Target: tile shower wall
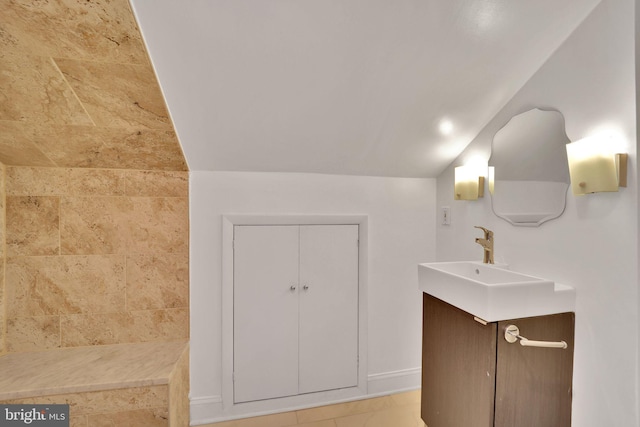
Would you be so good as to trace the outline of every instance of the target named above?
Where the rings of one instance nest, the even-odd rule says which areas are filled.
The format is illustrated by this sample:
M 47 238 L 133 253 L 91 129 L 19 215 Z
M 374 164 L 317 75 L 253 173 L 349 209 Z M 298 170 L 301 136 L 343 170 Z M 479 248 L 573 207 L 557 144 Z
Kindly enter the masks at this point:
M 4 274 L 5 264 L 5 227 L 5 183 L 5 166 L 0 163 L 0 356 L 6 352 L 6 342 L 5 338 L 6 334 L 5 286 Z
M 1 1 L 2 30 L 0 34 L 0 67 L 3 101 L 0 105 L 0 163 L 16 166 L 186 171 L 187 166 L 178 141 L 128 0 L 78 1 Z
M 4 297 L 6 304 L 6 347 L 9 352 L 34 351 L 54 348 L 181 339 L 189 336 L 188 174 L 184 172 L 158 172 L 126 170 L 18 167 L 6 167 L 6 279 Z

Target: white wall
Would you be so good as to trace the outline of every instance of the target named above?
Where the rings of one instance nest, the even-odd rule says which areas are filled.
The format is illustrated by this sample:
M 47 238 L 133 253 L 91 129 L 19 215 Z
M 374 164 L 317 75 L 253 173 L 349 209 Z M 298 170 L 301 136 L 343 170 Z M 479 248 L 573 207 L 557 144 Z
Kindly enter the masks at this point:
M 518 271 L 548 278 L 575 287 L 577 292 L 573 411 L 573 425 L 581 427 L 620 426 L 638 426 L 637 366 L 638 362 L 638 239 L 637 205 L 634 30 L 634 0 L 604 0 L 520 91 L 492 120 L 467 149 L 437 180 L 437 206 L 451 206 L 452 225 L 448 226 L 436 225 L 438 260 L 480 259 L 482 252 L 473 239 L 479 235 L 473 225 L 482 225 L 495 230 L 496 261 L 505 261 Z M 617 193 L 603 193 L 577 197 L 569 193 L 566 211 L 561 217 L 537 228 L 516 228 L 492 214 L 490 198 L 475 202 L 453 201 L 453 166 L 461 164 L 475 156 L 489 158 L 492 136 L 510 117 L 534 107 L 555 108 L 564 114 L 568 137 L 574 141 L 606 127 L 619 131 L 626 142 L 630 160 L 629 187 Z
M 640 146 L 640 137 L 637 130 L 637 124 L 640 123 L 640 73 L 636 70 L 640 70 L 640 0 L 635 0 L 635 54 L 636 76 L 636 152 L 637 153 Z M 638 367 L 637 372 L 636 393 L 638 418 L 640 415 L 640 354 L 639 354 L 637 363 Z M 638 208 L 637 222 L 638 220 L 638 231 L 640 234 L 640 197 L 637 197 Z M 640 162 L 636 154 L 635 168 L 637 172 L 640 166 Z M 637 240 L 638 248 L 638 254 L 640 254 L 640 235 Z M 638 283 L 640 287 L 640 267 L 638 270 Z M 639 296 L 638 304 L 640 308 L 640 291 Z M 640 175 L 637 179 L 640 184 Z M 640 326 L 638 331 L 640 334 Z
M 221 335 L 222 331 L 221 298 L 222 214 L 284 215 L 368 215 L 368 220 L 368 358 L 368 377 L 380 378 L 380 374 L 394 374 L 419 368 L 421 355 L 421 295 L 417 288 L 417 263 L 435 260 L 435 179 L 384 178 L 306 174 L 222 172 L 192 172 L 190 180 L 191 267 L 191 390 L 193 423 L 218 416 L 208 411 L 207 404 L 219 401 L 221 394 Z

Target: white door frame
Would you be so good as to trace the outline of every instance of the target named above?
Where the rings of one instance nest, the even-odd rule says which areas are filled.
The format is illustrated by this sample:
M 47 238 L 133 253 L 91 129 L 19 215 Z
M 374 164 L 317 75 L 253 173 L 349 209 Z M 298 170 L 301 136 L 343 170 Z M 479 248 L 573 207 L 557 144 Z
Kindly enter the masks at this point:
M 228 417 L 275 412 L 352 399 L 367 395 L 367 331 L 368 327 L 367 316 L 368 245 L 368 215 L 238 215 L 228 214 L 222 216 L 222 371 L 222 417 Z M 327 391 L 247 403 L 234 404 L 233 399 L 233 242 L 234 225 L 336 225 L 339 224 L 352 224 L 359 225 L 359 232 L 358 335 L 359 344 L 358 349 L 358 386 L 345 389 Z

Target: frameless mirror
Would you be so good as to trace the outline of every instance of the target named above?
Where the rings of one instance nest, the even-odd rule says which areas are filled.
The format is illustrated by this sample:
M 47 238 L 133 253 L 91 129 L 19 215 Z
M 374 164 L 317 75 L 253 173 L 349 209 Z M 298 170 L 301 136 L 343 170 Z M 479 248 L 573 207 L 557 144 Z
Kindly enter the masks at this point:
M 565 131 L 564 118 L 559 111 L 533 109 L 513 117 L 494 137 L 491 156 L 489 160 L 490 173 L 489 182 L 493 210 L 496 215 L 517 226 L 538 226 L 547 221 L 558 217 L 564 212 L 567 192 L 570 182 L 566 149 L 566 144 L 570 142 Z

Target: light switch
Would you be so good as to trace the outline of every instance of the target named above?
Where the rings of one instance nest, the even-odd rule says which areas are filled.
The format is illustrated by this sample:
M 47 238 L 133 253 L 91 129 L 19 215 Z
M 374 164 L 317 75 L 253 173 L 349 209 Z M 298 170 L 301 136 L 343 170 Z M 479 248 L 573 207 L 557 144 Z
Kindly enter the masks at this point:
M 444 225 L 450 225 L 451 223 L 450 212 L 450 208 L 449 206 L 445 206 L 441 208 L 441 224 Z

